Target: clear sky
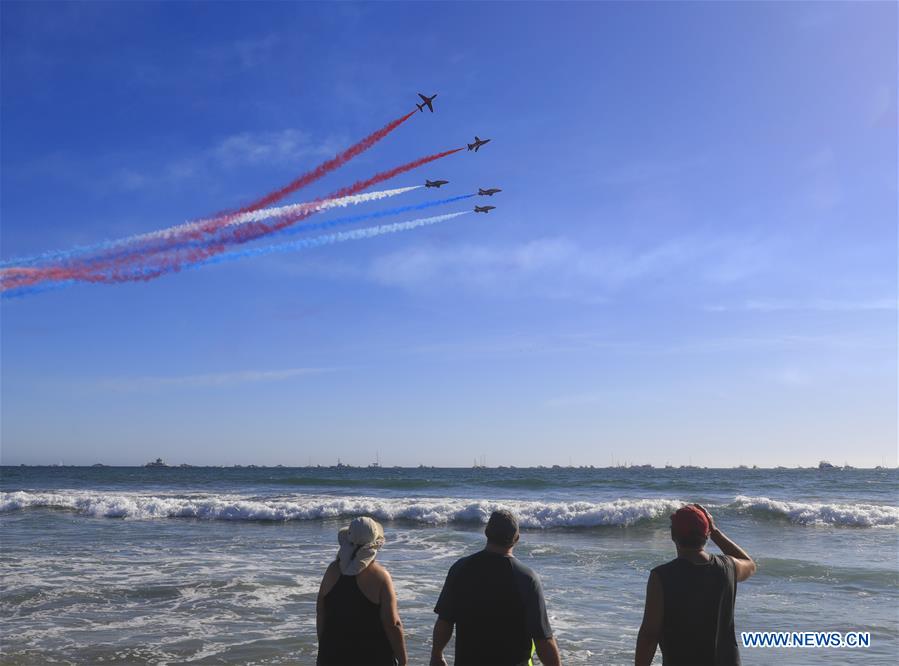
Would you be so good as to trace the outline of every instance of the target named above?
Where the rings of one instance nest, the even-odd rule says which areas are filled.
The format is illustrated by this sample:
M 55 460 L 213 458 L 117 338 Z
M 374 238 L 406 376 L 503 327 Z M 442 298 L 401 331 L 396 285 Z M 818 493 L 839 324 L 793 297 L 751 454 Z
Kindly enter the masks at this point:
M 379 452 L 382 465 L 467 465 L 483 454 L 489 465 L 651 463 L 718 465 L 897 464 L 897 7 L 895 3 L 498 4 L 2 3 L 2 258 L 6 258 L 162 228 L 236 206 L 279 186 L 411 108 L 417 92 L 438 93 L 434 114 L 418 114 L 377 147 L 289 201 L 309 200 L 388 167 L 486 135 L 494 141 L 476 154 L 466 151 L 381 186 L 419 185 L 425 177 L 451 180 L 441 191 L 421 190 L 355 212 L 500 186 L 495 211 L 401 234 L 204 268 L 140 284 L 79 286 L 2 302 L 2 463 L 141 464 L 152 458 L 199 464 L 368 464 Z M 467 201 L 432 212 L 465 210 Z

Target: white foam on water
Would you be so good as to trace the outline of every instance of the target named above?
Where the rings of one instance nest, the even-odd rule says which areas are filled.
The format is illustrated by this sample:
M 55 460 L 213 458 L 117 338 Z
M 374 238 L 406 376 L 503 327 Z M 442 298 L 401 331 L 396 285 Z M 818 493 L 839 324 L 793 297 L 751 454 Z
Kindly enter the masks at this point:
M 680 501 L 668 499 L 623 499 L 606 502 L 545 502 L 510 500 L 497 501 L 450 498 L 426 498 L 400 499 L 365 497 L 296 496 L 289 499 L 252 499 L 230 495 L 212 495 L 172 496 L 80 491 L 39 492 L 17 491 L 0 494 L 0 513 L 39 508 L 70 510 L 87 516 L 133 519 L 188 518 L 209 520 L 289 521 L 331 519 L 367 515 L 383 520 L 402 520 L 431 525 L 454 523 L 485 524 L 492 511 L 499 508 L 511 509 L 517 514 L 522 527 L 534 529 L 566 527 L 627 526 L 666 515 L 681 505 Z
M 737 496 L 732 506 L 738 509 L 770 512 L 775 516 L 781 516 L 801 525 L 831 525 L 861 527 L 892 527 L 899 526 L 899 507 L 861 503 L 821 503 L 786 501 L 760 497 Z
M 602 502 L 552 502 L 458 498 L 411 498 L 339 497 L 301 494 L 276 498 L 254 498 L 238 495 L 152 495 L 95 491 L 64 490 L 55 492 L 20 491 L 0 493 L 0 514 L 39 508 L 73 511 L 86 516 L 142 520 L 172 518 L 233 521 L 297 521 L 339 519 L 367 515 L 383 521 L 401 520 L 425 525 L 464 524 L 485 524 L 491 512 L 499 508 L 509 509 L 517 514 L 522 527 L 532 529 L 571 527 L 629 526 L 642 521 L 662 519 L 682 505 L 680 500 L 660 498 L 624 499 Z M 778 500 L 765 497 L 737 496 L 726 508 L 741 511 L 767 512 L 776 517 L 784 517 L 799 525 L 829 525 L 863 527 L 899 527 L 899 507 L 864 503 L 821 503 Z

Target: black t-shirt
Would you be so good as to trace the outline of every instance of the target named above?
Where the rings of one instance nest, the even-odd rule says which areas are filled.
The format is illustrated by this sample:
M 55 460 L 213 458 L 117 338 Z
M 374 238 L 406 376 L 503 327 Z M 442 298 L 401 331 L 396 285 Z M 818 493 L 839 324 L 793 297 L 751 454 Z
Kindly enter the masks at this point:
M 484 550 L 459 560 L 450 569 L 435 609 L 441 619 L 456 626 L 455 666 L 510 666 L 526 663 L 530 658 L 532 651 L 532 640 L 550 639 L 552 632 L 547 614 L 540 580 L 534 572 L 513 557 Z
M 695 564 L 685 559 L 679 558 L 654 568 L 662 583 L 664 602 L 662 634 L 660 643 L 664 666 L 739 666 L 740 658 L 735 636 L 734 611 L 736 592 L 736 579 L 735 566 L 731 557 L 716 554 L 705 564 Z

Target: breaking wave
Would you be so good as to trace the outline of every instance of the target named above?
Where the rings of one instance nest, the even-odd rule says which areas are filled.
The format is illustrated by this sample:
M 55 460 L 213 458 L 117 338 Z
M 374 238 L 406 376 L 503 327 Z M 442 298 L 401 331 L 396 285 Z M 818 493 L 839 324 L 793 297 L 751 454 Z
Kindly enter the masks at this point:
M 485 524 L 492 510 L 508 507 L 518 515 L 523 528 L 626 526 L 667 516 L 683 503 L 675 500 L 661 499 L 619 500 L 599 503 L 583 502 L 558 502 L 496 501 L 461 499 L 392 499 L 365 497 L 340 498 L 307 496 L 283 499 L 212 495 L 166 496 L 69 491 L 53 493 L 16 492 L 0 493 L 0 514 L 39 508 L 73 511 L 87 516 L 132 519 L 189 518 L 206 520 L 291 521 L 332 519 L 368 515 L 384 521 L 398 520 L 434 525 L 452 523 Z
M 798 524 L 807 525 L 830 525 L 860 527 L 890 527 L 899 526 L 899 507 L 884 505 L 857 503 L 846 504 L 830 503 L 810 503 L 770 499 L 766 497 L 756 497 L 738 496 L 731 506 L 740 510 L 753 512 L 768 517 L 786 519 Z
M 645 499 L 622 499 L 604 502 L 560 502 L 455 498 L 382 498 L 361 496 L 343 497 L 300 495 L 273 498 L 214 494 L 151 495 L 135 493 L 66 490 L 55 492 L 14 491 L 0 493 L 0 515 L 31 509 L 63 510 L 93 517 L 132 519 L 190 518 L 204 520 L 247 521 L 305 521 L 334 519 L 368 515 L 383 521 L 405 521 L 430 525 L 458 523 L 483 524 L 495 508 L 509 508 L 517 514 L 523 527 L 534 529 L 577 527 L 627 526 L 650 521 L 667 522 L 667 516 L 682 505 L 680 500 L 659 498 Z M 799 525 L 826 525 L 856 527 L 899 527 L 899 507 L 862 503 L 816 503 L 779 500 L 762 497 L 737 496 L 732 503 L 713 508 L 713 513 L 751 514 L 761 519 L 786 520 Z

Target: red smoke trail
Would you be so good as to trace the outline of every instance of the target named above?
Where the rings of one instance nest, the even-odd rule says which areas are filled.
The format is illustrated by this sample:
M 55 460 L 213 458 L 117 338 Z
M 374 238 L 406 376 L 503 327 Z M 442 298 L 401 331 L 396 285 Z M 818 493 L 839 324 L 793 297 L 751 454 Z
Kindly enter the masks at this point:
M 379 173 L 368 179 L 360 181 L 336 191 L 314 202 L 356 194 L 373 186 L 431 162 L 461 151 L 462 147 L 423 157 L 392 169 Z M 274 223 L 254 222 L 247 223 L 233 230 L 231 239 L 224 242 L 244 243 L 269 233 L 283 229 L 312 214 L 314 210 L 301 211 L 292 215 L 283 217 Z
M 342 152 L 282 187 L 237 210 L 217 214 L 206 224 L 179 235 L 177 241 L 200 238 L 205 234 L 210 234 L 225 226 L 237 215 L 263 208 L 320 179 L 370 148 L 412 117 L 417 112 L 413 111 L 392 121 Z M 10 267 L 0 270 L 0 293 L 9 289 L 36 284 L 47 280 L 70 279 L 89 280 L 85 267 L 78 268 L 77 263 L 75 267 L 48 267 L 34 271 L 30 269 Z M 163 247 L 154 247 L 153 252 L 164 252 L 169 248 Z M 54 276 L 70 274 L 72 278 L 58 278 Z
M 204 223 L 190 230 L 181 232 L 177 237 L 177 242 L 200 239 L 204 236 L 215 232 L 225 226 L 238 215 L 264 208 L 305 187 L 325 176 L 372 147 L 413 116 L 416 112 L 414 111 L 392 121 L 342 152 L 295 179 L 286 185 L 263 196 L 255 201 L 236 210 L 221 212 L 213 216 Z M 160 252 L 169 250 L 172 243 L 171 239 L 166 239 L 170 246 L 155 247 L 155 251 Z
M 221 253 L 232 244 L 245 243 L 290 226 L 316 212 L 315 210 L 305 210 L 280 219 L 270 224 L 259 222 L 247 223 L 235 229 L 231 229 L 213 246 L 172 253 L 159 248 L 146 255 L 132 256 L 104 262 L 95 262 L 88 265 L 53 266 L 23 270 L 14 268 L 0 269 L 0 293 L 14 289 L 33 286 L 48 281 L 78 280 L 86 282 L 114 283 L 128 281 L 147 281 L 168 273 L 179 271 L 183 266 Z M 312 202 L 351 195 L 431 162 L 461 151 L 462 147 L 423 157 L 353 184 Z
M 288 195 L 312 183 L 338 168 L 376 144 L 414 115 L 413 111 L 391 122 L 366 137 L 343 152 L 334 157 L 282 187 L 237 210 L 219 214 L 215 216 L 214 225 L 209 228 L 213 230 L 225 225 L 232 216 L 264 208 L 282 199 Z M 224 217 L 224 220 L 217 219 Z

